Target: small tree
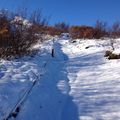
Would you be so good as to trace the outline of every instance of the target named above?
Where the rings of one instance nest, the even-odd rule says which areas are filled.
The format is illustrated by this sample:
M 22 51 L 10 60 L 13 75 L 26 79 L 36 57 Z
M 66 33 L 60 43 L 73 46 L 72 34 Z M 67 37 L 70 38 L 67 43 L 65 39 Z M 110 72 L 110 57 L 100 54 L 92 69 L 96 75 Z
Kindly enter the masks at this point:
M 60 23 L 55 24 L 54 28 L 55 26 L 55 28 L 58 32 L 58 34 L 64 33 L 68 33 L 69 31 L 69 25 L 64 22 L 60 22 Z
M 112 38 L 116 38 L 120 37 L 120 22 L 118 21 L 114 23 L 113 24 L 111 30 L 111 36 Z
M 34 24 L 36 24 L 40 26 L 44 26 L 48 25 L 48 19 L 45 17 L 43 17 L 42 10 L 39 9 L 34 11 L 33 12 L 30 17 L 30 21 Z
M 107 23 L 99 20 L 97 20 L 94 28 L 94 38 L 99 39 L 108 35 L 107 30 L 106 32 Z

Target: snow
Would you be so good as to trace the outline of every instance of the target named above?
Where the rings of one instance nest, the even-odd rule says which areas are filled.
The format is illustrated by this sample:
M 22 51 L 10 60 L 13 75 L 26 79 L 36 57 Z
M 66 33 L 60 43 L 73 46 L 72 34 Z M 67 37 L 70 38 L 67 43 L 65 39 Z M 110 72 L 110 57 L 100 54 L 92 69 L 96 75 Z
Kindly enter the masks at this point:
M 120 49 L 117 49 L 115 50 L 111 53 L 118 54 L 119 56 L 120 52 Z
M 68 33 L 61 33 L 60 38 L 63 39 L 70 39 L 70 34 Z
M 32 22 L 31 24 L 27 19 L 23 19 L 23 18 L 19 16 L 15 16 L 13 20 L 10 22 L 17 25 L 23 25 L 24 27 L 28 27 L 28 28 L 32 26 Z
M 31 90 L 29 94 L 24 97 L 26 97 L 20 107 L 20 111 L 15 119 L 18 120 L 80 120 L 120 120 L 120 83 L 120 74 L 119 70 L 120 66 L 120 60 L 109 60 L 104 57 L 105 51 L 111 49 L 109 41 L 103 40 L 78 40 L 77 39 L 75 43 L 71 43 L 69 39 L 54 39 L 54 41 L 52 40 L 45 41 L 43 44 L 39 44 L 35 45 L 32 49 L 40 49 L 39 53 L 33 57 L 25 57 L 17 60 L 9 61 L 1 60 L 0 63 L 0 118 L 1 120 L 7 116 L 14 107 L 15 105 L 22 97 L 26 92 L 26 91 L 30 90 L 31 86 L 37 81 Z M 54 47 L 54 51 L 55 49 L 54 57 L 51 56 L 51 52 Z M 116 50 L 120 51 L 119 50 L 119 43 Z
M 28 27 L 32 26 L 32 22 L 31 24 L 28 20 L 25 20 L 27 19 L 23 20 L 23 25 Z

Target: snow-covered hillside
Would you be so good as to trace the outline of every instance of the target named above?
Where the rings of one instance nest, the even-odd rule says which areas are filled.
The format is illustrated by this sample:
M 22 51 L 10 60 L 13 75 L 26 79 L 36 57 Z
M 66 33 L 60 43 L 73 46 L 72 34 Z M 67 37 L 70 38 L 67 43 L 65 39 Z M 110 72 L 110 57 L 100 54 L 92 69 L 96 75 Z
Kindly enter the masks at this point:
M 77 42 L 73 43 L 66 39 L 56 39 L 47 41 L 41 45 L 36 45 L 37 48 L 40 48 L 40 52 L 34 57 L 25 57 L 17 60 L 11 61 L 0 60 L 0 120 L 6 119 L 13 120 L 120 120 L 120 94 L 119 96 L 120 88 L 120 73 L 119 69 L 120 65 L 120 60 L 107 60 L 104 56 L 105 50 L 110 49 L 109 43 L 104 40 L 77 40 Z M 55 51 L 54 57 L 51 56 L 51 54 L 53 47 Z

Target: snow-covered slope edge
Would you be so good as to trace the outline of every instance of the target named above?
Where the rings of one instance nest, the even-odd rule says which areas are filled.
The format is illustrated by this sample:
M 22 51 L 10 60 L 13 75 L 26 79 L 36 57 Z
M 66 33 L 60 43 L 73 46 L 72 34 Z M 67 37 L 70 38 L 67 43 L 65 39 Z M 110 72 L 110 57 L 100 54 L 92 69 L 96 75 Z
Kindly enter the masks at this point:
M 43 44 L 41 49 L 39 53 L 34 57 L 24 57 L 24 58 L 12 61 L 8 61 L 2 60 L 0 62 L 1 63 L 0 66 L 0 102 L 0 119 L 5 119 L 13 109 L 15 106 L 15 105 L 19 103 L 19 102 L 23 97 L 26 92 L 31 88 L 34 83 L 34 81 L 38 81 L 39 80 L 38 78 L 42 79 L 41 78 L 41 74 L 42 76 L 45 72 L 44 66 L 45 66 L 48 61 L 51 57 L 50 52 L 52 45 L 47 42 Z
M 22 106 L 20 111 L 18 115 L 15 119 L 20 120 L 77 120 L 120 120 L 120 111 L 119 107 L 120 103 L 119 104 L 120 98 L 119 94 L 120 88 L 120 74 L 119 70 L 120 64 L 120 60 L 107 60 L 104 56 L 106 50 L 111 49 L 108 42 L 99 40 L 100 41 L 92 40 L 81 40 L 75 43 L 71 43 L 68 39 L 64 40 L 61 39 L 54 42 L 52 41 L 47 41 L 41 46 L 42 52 L 35 57 L 30 60 L 25 58 L 19 61 L 9 62 L 12 64 L 6 64 L 7 61 L 1 61 L 2 67 L 3 72 L 1 72 L 1 77 L 2 81 L 0 85 L 3 86 L 0 91 L 1 97 L 1 116 L 6 114 L 16 102 L 19 97 L 20 93 L 23 93 L 20 88 L 27 89 L 30 87 L 33 82 L 36 75 L 40 75 L 41 76 L 39 80 L 34 88 L 31 92 L 26 100 Z M 8 79 L 10 75 L 14 78 L 18 72 L 20 77 L 25 76 L 23 81 L 22 77 L 21 79 L 16 78 L 16 83 L 15 85 L 13 79 Z M 51 56 L 51 51 L 53 47 L 55 50 L 55 56 L 53 59 Z M 24 63 L 27 68 L 23 68 L 21 71 L 21 67 Z M 16 67 L 12 68 L 14 64 L 19 68 L 17 69 Z M 6 94 L 1 95 L 6 89 Z M 9 67 L 5 73 L 7 65 Z M 117 49 L 119 49 L 119 47 L 116 43 Z M 35 76 L 32 77 L 32 72 Z M 13 104 L 10 103 L 13 99 Z M 23 63 L 20 65 L 17 63 Z M 33 71 L 29 73 L 29 70 Z M 9 93 L 10 89 L 12 91 Z M 12 89 L 11 86 L 11 82 L 12 84 Z M 11 99 L 11 95 L 13 96 Z

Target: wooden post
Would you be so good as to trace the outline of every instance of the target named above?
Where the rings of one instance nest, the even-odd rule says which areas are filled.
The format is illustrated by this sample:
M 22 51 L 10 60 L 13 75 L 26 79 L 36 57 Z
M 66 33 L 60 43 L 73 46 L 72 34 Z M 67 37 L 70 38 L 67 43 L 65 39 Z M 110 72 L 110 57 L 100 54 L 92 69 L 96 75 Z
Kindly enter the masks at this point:
M 53 58 L 54 56 L 54 48 L 52 48 L 52 54 L 51 54 Z

